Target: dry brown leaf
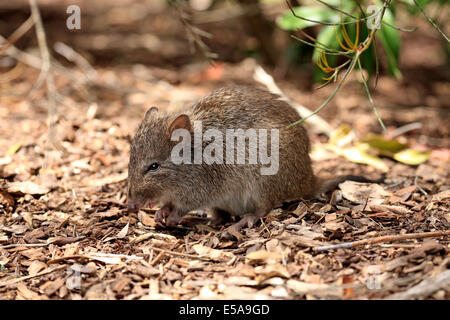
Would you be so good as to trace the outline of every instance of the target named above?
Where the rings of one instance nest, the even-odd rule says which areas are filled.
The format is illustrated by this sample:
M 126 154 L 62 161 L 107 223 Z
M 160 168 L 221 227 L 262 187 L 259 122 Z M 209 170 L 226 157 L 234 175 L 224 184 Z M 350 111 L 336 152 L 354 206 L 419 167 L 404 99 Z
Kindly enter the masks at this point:
M 35 275 L 48 266 L 44 263 L 40 261 L 36 260 L 33 260 L 28 268 L 28 273 L 30 276 L 34 276 Z
M 119 293 L 124 290 L 127 285 L 131 282 L 131 279 L 127 277 L 123 277 L 115 281 L 114 285 L 112 286 L 112 290 L 118 293 Z
M 140 210 L 138 213 L 138 218 L 141 223 L 146 226 L 148 226 L 153 228 L 157 225 L 156 224 L 153 217 L 152 217 L 148 214 Z
M 397 293 L 391 295 L 386 298 L 388 300 L 399 300 L 418 299 L 422 299 L 426 298 L 432 294 L 440 289 L 445 287 L 450 286 L 450 270 L 447 270 L 433 277 L 426 278 L 422 282 L 403 292 Z
M 391 202 L 397 202 L 397 201 L 402 202 L 406 201 L 417 188 L 416 186 L 412 185 L 413 186 L 409 186 L 396 191 L 394 193 L 392 198 L 394 198 L 393 201 L 391 199 Z
M 59 288 L 65 284 L 65 279 L 61 278 L 59 278 L 53 281 L 49 281 L 40 286 L 39 291 L 47 296 L 50 296 L 56 292 Z
M 225 279 L 224 282 L 226 285 L 235 286 L 255 286 L 259 284 L 259 282 L 251 279 L 249 277 L 243 276 L 230 276 Z M 254 272 L 251 275 L 252 277 L 256 275 Z
M 15 203 L 14 197 L 10 194 L 8 192 L 2 191 L 0 189 L 0 204 L 4 206 L 5 207 L 13 207 Z
M 15 234 L 18 235 L 22 234 L 28 230 L 30 228 L 26 225 L 13 225 L 10 227 L 3 227 L 2 230 L 10 232 Z
M 88 289 L 84 297 L 85 299 L 92 300 L 104 300 L 108 299 L 108 295 L 106 291 L 106 283 L 97 283 L 99 284 L 95 284 Z
M 200 255 L 201 256 L 206 256 L 215 261 L 229 261 L 234 258 L 234 254 L 233 253 L 222 250 L 214 249 L 207 247 L 201 244 L 197 244 L 192 247 L 196 253 Z
M 125 172 L 117 174 L 113 174 L 109 176 L 107 176 L 103 178 L 97 179 L 93 179 L 91 178 L 83 180 L 81 184 L 83 186 L 100 187 L 106 185 L 120 182 L 126 180 L 128 176 L 128 172 L 126 170 Z
M 445 199 L 449 199 L 450 197 L 450 188 L 449 190 L 445 190 L 438 193 L 434 195 L 433 194 L 432 201 L 441 201 Z
M 275 277 L 290 278 L 290 274 L 286 267 L 278 263 L 274 263 L 276 264 L 270 264 L 262 266 L 259 266 L 255 267 L 255 272 L 258 276 L 256 280 L 260 282 L 270 278 Z
M 0 234 L 0 243 L 4 243 L 8 242 L 8 236 L 3 234 Z
M 116 236 L 116 238 L 121 239 L 125 237 L 128 234 L 129 224 L 128 222 L 127 224 Z
M 78 273 L 90 274 L 94 274 L 97 270 L 95 263 L 91 262 L 90 262 L 85 265 L 81 265 L 76 263 L 71 266 L 70 265 L 70 269 Z
M 230 286 L 226 286 L 223 290 L 222 292 L 225 299 L 230 300 L 268 300 L 272 298 L 268 295 L 259 293 L 256 289 L 246 287 Z
M 127 260 L 139 260 L 144 258 L 142 257 L 131 255 L 114 254 L 110 253 L 103 253 L 97 252 L 99 253 L 91 253 L 86 255 L 86 259 L 87 258 L 95 260 L 100 261 L 107 264 L 118 264 L 122 263 L 122 259 Z
M 138 243 L 146 240 L 150 238 L 162 239 L 163 240 L 168 241 L 172 241 L 177 239 L 177 238 L 171 235 L 167 234 L 151 232 L 149 232 L 144 234 L 143 234 L 134 238 L 129 242 L 132 243 Z
M 322 297 L 338 298 L 342 298 L 343 294 L 343 288 L 335 285 L 325 284 L 308 283 L 295 280 L 287 280 L 287 287 L 292 290 L 299 295 L 304 295 L 308 294 L 315 295 Z
M 108 218 L 117 217 L 119 213 L 119 209 L 116 207 L 111 207 L 113 208 L 109 208 L 109 210 L 102 212 L 97 212 L 93 214 L 92 215 L 92 216 L 97 217 L 104 218 Z
M 450 223 L 450 212 L 445 214 L 444 213 L 444 217 L 447 221 L 448 222 Z M 1 243 L 1 239 L 0 241 Z
M 282 260 L 282 254 L 278 252 L 271 252 L 264 250 L 257 250 L 259 251 L 254 251 L 247 254 L 246 256 L 246 260 L 250 262 L 263 262 L 269 264 L 278 262 Z
M 401 206 L 389 205 L 371 205 L 370 208 L 372 211 L 377 212 L 382 212 L 389 211 L 396 214 L 407 215 L 411 214 L 411 211 L 406 208 Z
M 6 183 L 5 188 L 6 186 L 6 191 L 13 194 L 21 194 L 42 195 L 47 193 L 51 190 L 50 189 L 44 186 L 34 183 L 30 181 L 25 181 L 21 182 L 10 182 Z
M 42 298 L 39 294 L 31 290 L 23 283 L 19 283 L 18 285 L 17 283 L 17 288 L 18 292 L 23 299 L 32 300 L 37 300 Z
M 391 195 L 391 193 L 383 189 L 380 185 L 376 184 L 372 184 L 362 183 L 351 181 L 346 181 L 343 183 L 339 184 L 339 187 L 342 191 L 343 197 L 355 203 L 364 204 L 368 201 L 368 206 L 372 205 L 381 204 L 385 199 Z
M 42 248 L 29 248 L 31 249 L 24 250 L 20 252 L 20 253 L 28 258 L 28 259 L 33 260 L 43 259 L 44 257 L 43 253 L 41 252 L 43 251 Z

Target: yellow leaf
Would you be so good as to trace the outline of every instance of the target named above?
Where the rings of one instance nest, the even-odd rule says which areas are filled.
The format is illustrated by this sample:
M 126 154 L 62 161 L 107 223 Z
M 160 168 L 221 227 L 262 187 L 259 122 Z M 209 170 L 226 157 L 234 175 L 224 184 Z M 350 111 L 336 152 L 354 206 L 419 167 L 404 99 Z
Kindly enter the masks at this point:
M 388 156 L 392 157 L 396 153 L 407 148 L 408 146 L 396 140 L 392 139 L 387 139 L 380 135 L 371 134 L 360 141 L 367 143 L 372 147 L 382 154 Z
M 338 146 L 343 146 L 351 142 L 354 138 L 354 134 L 350 126 L 345 124 L 339 127 L 332 132 L 330 136 L 329 143 Z
M 349 160 L 356 163 L 366 164 L 372 166 L 385 172 L 388 171 L 388 167 L 386 165 L 381 159 L 366 152 L 367 144 L 359 144 L 358 146 L 349 148 L 340 148 L 336 146 L 330 145 L 326 145 L 336 153 L 347 158 Z
M 418 165 L 423 163 L 428 160 L 429 157 L 431 153 L 430 151 L 420 151 L 409 148 L 404 150 L 403 150 L 394 154 L 393 158 L 399 162 L 411 165 Z
M 14 145 L 9 148 L 6 153 L 7 156 L 11 156 L 15 154 L 21 147 L 23 145 L 20 143 L 18 143 Z

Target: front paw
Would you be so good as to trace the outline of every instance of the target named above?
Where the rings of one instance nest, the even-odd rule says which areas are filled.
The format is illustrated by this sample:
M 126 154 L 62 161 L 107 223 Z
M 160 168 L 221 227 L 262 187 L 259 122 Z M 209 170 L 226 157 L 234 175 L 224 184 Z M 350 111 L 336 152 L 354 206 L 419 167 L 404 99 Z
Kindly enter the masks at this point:
M 164 207 L 156 211 L 154 220 L 158 225 L 163 226 L 165 225 L 165 221 L 166 219 L 169 215 L 171 211 L 170 208 L 166 207 Z
M 171 210 L 166 219 L 166 226 L 169 227 L 174 227 L 179 224 L 181 218 L 177 211 Z

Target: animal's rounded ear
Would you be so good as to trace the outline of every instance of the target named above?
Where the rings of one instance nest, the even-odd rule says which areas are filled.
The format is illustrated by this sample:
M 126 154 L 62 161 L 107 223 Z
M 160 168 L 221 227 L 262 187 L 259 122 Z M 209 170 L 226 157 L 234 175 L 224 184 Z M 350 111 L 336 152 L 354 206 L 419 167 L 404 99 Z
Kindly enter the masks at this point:
M 184 129 L 190 131 L 191 127 L 189 116 L 185 114 L 181 114 L 183 115 L 180 115 L 174 120 L 173 121 L 169 127 L 168 132 L 169 136 L 171 136 L 174 130 L 179 129 Z
M 150 107 L 146 112 L 144 118 L 144 120 L 146 120 L 151 116 L 157 113 L 158 112 L 158 108 L 154 106 Z

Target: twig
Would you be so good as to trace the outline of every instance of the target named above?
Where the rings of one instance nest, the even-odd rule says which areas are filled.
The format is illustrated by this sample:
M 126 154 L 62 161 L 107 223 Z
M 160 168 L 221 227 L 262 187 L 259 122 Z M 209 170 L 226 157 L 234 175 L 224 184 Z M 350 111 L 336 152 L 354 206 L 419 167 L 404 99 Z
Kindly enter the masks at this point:
M 450 285 L 450 270 L 447 270 L 437 275 L 425 279 L 418 284 L 414 286 L 403 292 L 396 293 L 388 296 L 384 299 L 391 300 L 403 300 L 420 299 L 425 298 L 429 296 L 441 288 L 444 288 Z
M 15 30 L 11 36 L 7 39 L 6 44 L 2 47 L 0 49 L 0 55 L 1 55 L 12 45 L 26 33 L 34 25 L 34 21 L 32 17 L 29 17 L 19 28 Z
M 189 258 L 193 259 L 197 259 L 205 261 L 210 261 L 211 259 L 195 255 L 188 254 L 186 253 L 182 253 L 164 249 L 159 248 L 151 246 L 146 246 L 146 248 L 157 251 L 163 253 L 176 256 L 180 256 Z
M 425 12 L 424 10 L 416 0 L 413 0 L 415 4 L 426 18 L 433 27 L 448 41 L 446 42 L 450 42 L 450 40 L 447 36 L 437 25 Z
M 414 184 L 425 196 L 429 194 L 419 186 L 417 182 L 418 178 L 418 175 L 416 175 L 414 179 Z
M 0 283 L 0 287 L 8 286 L 12 284 L 33 278 L 48 274 L 68 267 L 64 265 L 53 268 L 45 270 L 38 273 L 34 275 L 31 275 L 25 276 L 7 281 L 6 282 L 2 282 Z
M 1 246 L 0 245 L 0 249 L 8 249 L 20 247 L 44 247 L 49 245 L 49 243 L 34 243 L 30 244 L 12 244 Z
M 204 42 L 201 37 L 212 38 L 211 34 L 192 25 L 190 21 L 191 17 L 185 12 L 181 8 L 177 1 L 169 3 L 173 6 L 175 12 L 180 20 L 184 26 L 186 31 L 192 53 L 194 53 L 195 45 L 199 48 L 201 52 L 208 61 L 212 64 L 214 64 L 214 59 L 218 58 L 218 54 L 212 52 L 209 48 Z
M 8 82 L 19 77 L 22 73 L 23 75 L 24 67 L 23 63 L 22 63 L 18 61 L 14 67 L 10 70 L 0 75 L 0 83 L 3 83 Z
M 26 52 L 19 50 L 16 46 L 10 45 L 6 50 L 5 54 L 23 63 L 36 69 L 41 70 L 43 62 L 44 61 L 40 58 Z M 56 62 L 52 62 L 52 66 L 54 70 L 62 73 L 66 76 L 70 78 L 74 82 L 79 82 L 83 84 L 87 81 L 83 80 L 79 80 L 87 78 L 81 72 L 74 70 L 70 70 Z M 4 37 L 0 35 L 0 44 L 7 41 Z
M 291 37 L 305 44 L 324 51 L 326 54 L 331 55 L 340 55 L 345 56 L 350 54 L 349 52 L 336 50 L 337 49 L 329 48 L 327 47 L 316 39 L 310 36 L 305 32 L 303 30 L 299 30 L 300 34 L 301 33 L 312 41 L 314 41 L 314 43 L 309 42 L 302 39 L 294 35 L 291 35 Z
M 394 130 L 388 137 L 392 139 L 411 131 L 421 129 L 422 127 L 422 123 L 420 122 L 413 122 L 400 127 Z
M 43 247 L 47 246 L 51 244 L 62 245 L 68 244 L 76 242 L 85 238 L 85 236 L 73 237 L 69 237 L 60 236 L 48 239 L 46 243 L 16 244 L 12 244 L 1 246 L 0 245 L 0 249 L 7 249 L 19 247 Z
M 60 146 L 56 139 L 55 129 L 57 112 L 55 102 L 56 90 L 51 71 L 50 55 L 47 44 L 42 20 L 36 0 L 29 0 L 33 19 L 35 25 L 36 33 L 40 50 L 43 61 L 41 72 L 35 85 L 39 85 L 39 82 L 45 79 L 47 88 L 48 108 L 48 142 L 58 150 L 63 150 L 62 146 Z
M 270 92 L 274 94 L 279 95 L 281 99 L 297 110 L 297 111 L 302 118 L 307 118 L 309 124 L 311 124 L 314 130 L 321 133 L 324 133 L 329 136 L 332 131 L 331 127 L 324 119 L 317 115 L 308 118 L 311 113 L 311 111 L 305 107 L 301 105 L 294 102 L 287 97 L 276 84 L 273 79 L 262 67 L 258 65 L 255 69 L 253 77 L 257 81 L 262 84 L 266 86 Z
M 342 21 L 338 23 L 332 23 L 321 21 L 311 19 L 299 16 L 296 14 L 289 0 L 286 0 L 286 4 L 287 3 L 290 10 L 295 17 L 305 21 L 321 25 L 331 26 L 335 26 L 351 24 L 358 23 L 362 21 L 365 21 L 371 18 L 376 18 L 379 12 L 375 12 L 373 15 L 362 18 L 357 18 L 353 21 L 349 21 L 345 22 Z M 342 12 L 344 11 L 338 10 L 336 11 L 338 11 Z M 333 7 L 334 11 L 335 10 L 337 9 Z
M 54 46 L 55 51 L 66 58 L 68 60 L 74 63 L 81 69 L 86 73 L 87 78 L 91 81 L 95 79 L 97 74 L 96 70 L 95 70 L 87 60 L 73 49 L 67 45 L 61 42 L 56 42 Z
M 414 239 L 420 239 L 432 237 L 437 237 L 450 235 L 450 230 L 441 231 L 420 233 L 415 233 L 400 235 L 395 235 L 376 237 L 368 239 L 361 240 L 350 242 L 346 242 L 338 244 L 316 247 L 315 250 L 319 251 L 323 251 L 336 249 L 343 248 L 351 248 L 360 246 L 368 244 L 373 244 L 377 243 L 398 241 Z

